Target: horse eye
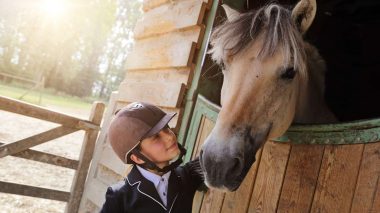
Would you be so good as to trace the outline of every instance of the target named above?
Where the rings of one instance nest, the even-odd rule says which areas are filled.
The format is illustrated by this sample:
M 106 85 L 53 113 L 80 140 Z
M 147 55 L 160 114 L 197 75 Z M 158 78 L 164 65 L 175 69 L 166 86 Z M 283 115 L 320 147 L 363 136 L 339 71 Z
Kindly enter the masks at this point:
M 284 79 L 293 79 L 295 77 L 296 73 L 297 72 L 293 69 L 295 68 L 287 68 L 289 69 L 285 69 L 287 70 L 281 74 L 281 78 Z

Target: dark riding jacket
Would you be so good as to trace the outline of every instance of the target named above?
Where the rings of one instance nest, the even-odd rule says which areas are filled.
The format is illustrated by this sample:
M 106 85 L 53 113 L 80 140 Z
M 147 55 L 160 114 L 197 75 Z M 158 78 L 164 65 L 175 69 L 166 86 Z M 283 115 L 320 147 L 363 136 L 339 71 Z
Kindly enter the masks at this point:
M 198 159 L 190 162 L 173 170 L 169 178 L 167 206 L 164 206 L 156 189 L 153 183 L 146 179 L 138 170 L 135 165 L 124 181 L 109 187 L 106 193 L 106 200 L 101 210 L 101 213 L 181 213 L 191 213 L 193 198 L 197 188 L 203 183 L 203 175 L 199 172 L 200 168 Z

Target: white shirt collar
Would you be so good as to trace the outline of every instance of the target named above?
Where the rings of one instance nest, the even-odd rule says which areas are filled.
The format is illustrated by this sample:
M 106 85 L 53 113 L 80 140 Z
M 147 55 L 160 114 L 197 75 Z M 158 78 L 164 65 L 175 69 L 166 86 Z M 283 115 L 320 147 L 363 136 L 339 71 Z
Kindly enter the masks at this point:
M 168 172 L 161 176 L 158 175 L 149 171 L 144 169 L 141 167 L 137 165 L 136 164 L 137 168 L 143 176 L 154 184 L 154 185 L 156 189 L 159 183 L 162 178 L 167 182 L 168 182 L 171 172 L 171 171 Z
M 138 166 L 136 167 L 145 178 L 153 183 L 164 205 L 167 206 L 167 195 L 168 189 L 169 179 L 171 172 L 171 171 L 168 172 L 161 176 L 158 175 L 142 168 Z

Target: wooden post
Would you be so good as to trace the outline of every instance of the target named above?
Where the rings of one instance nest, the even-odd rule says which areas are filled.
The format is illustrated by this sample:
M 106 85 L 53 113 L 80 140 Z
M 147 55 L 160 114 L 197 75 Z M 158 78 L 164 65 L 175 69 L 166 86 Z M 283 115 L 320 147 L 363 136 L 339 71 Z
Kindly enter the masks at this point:
M 66 213 L 74 213 L 78 212 L 79 207 L 81 199 L 84 189 L 84 184 L 86 180 L 87 175 L 90 163 L 91 162 L 95 146 L 95 144 L 98 134 L 98 130 L 87 130 L 84 139 L 79 160 L 78 168 L 75 173 L 74 179 L 71 188 L 71 193 L 70 198 L 65 210 Z M 95 102 L 92 107 L 91 114 L 89 120 L 95 124 L 100 125 L 105 107 L 104 103 Z

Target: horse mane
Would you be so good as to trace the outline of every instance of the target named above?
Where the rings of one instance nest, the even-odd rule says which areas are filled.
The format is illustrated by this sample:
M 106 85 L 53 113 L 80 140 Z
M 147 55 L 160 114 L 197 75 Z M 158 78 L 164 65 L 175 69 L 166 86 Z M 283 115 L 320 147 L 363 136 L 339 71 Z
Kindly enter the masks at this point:
M 306 57 L 302 35 L 297 28 L 291 17 L 291 11 L 277 4 L 273 3 L 253 11 L 241 14 L 238 17 L 231 21 L 227 20 L 223 23 L 215 28 L 210 41 L 212 47 L 209 52 L 216 63 L 220 64 L 229 56 L 235 55 L 247 48 L 250 42 L 262 39 L 263 43 L 262 48 L 259 52 L 258 58 L 263 59 L 274 54 L 280 47 L 283 51 L 285 63 L 285 66 L 292 66 L 299 71 L 302 76 L 306 76 Z

